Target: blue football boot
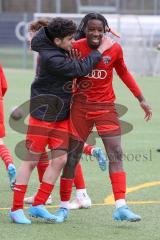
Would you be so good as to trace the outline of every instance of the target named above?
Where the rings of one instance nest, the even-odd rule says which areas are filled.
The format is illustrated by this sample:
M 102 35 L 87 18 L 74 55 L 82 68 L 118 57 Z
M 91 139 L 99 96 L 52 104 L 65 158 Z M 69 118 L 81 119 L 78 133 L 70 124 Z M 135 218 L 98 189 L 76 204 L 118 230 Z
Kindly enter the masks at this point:
M 94 149 L 92 155 L 97 158 L 99 165 L 100 169 L 103 171 L 105 171 L 107 167 L 106 161 L 106 157 L 101 149 L 102 148 L 97 147 L 95 148 Z
M 138 215 L 137 215 L 131 211 L 127 205 L 125 205 L 121 207 L 116 209 L 113 215 L 113 219 L 116 221 L 125 221 L 134 222 L 141 221 L 141 217 Z
M 69 214 L 69 210 L 65 208 L 60 207 L 54 214 L 55 217 L 56 215 L 56 221 L 57 223 L 61 223 L 65 221 L 66 220 L 67 220 Z
M 10 184 L 10 188 L 13 190 L 16 180 L 16 169 L 14 165 L 10 163 L 8 166 L 8 175 Z
M 41 218 L 48 221 L 54 222 L 56 219 L 56 217 L 47 210 L 44 205 L 38 205 L 36 206 L 31 206 L 28 211 L 29 215 L 32 217 L 37 218 Z
M 22 224 L 31 224 L 31 221 L 28 219 L 26 217 L 22 209 L 19 209 L 15 211 L 10 211 L 9 214 L 9 216 L 11 220 L 13 223 Z

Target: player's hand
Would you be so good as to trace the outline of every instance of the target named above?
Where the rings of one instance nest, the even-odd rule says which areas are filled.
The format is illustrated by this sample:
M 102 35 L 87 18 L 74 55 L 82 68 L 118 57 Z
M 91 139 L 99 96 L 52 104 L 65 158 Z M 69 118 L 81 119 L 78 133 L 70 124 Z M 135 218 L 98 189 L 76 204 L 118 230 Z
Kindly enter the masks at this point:
M 140 102 L 140 105 L 143 110 L 144 110 L 145 114 L 144 120 L 145 119 L 147 121 L 151 120 L 152 116 L 152 109 L 150 105 L 144 100 Z
M 78 60 L 82 58 L 80 50 L 79 52 L 78 49 L 74 49 L 74 48 L 70 50 L 69 55 L 71 59 L 78 59 Z
M 101 45 L 99 46 L 97 50 L 102 54 L 103 52 L 111 48 L 115 42 L 114 40 L 109 37 L 104 36 L 102 39 Z

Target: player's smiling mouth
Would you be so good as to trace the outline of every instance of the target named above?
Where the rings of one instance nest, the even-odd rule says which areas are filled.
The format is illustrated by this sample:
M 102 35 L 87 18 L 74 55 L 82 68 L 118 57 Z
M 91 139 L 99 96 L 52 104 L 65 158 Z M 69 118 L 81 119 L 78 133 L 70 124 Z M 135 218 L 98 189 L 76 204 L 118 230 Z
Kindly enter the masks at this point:
M 95 44 L 99 44 L 100 42 L 100 38 L 93 38 L 92 37 L 91 42 Z

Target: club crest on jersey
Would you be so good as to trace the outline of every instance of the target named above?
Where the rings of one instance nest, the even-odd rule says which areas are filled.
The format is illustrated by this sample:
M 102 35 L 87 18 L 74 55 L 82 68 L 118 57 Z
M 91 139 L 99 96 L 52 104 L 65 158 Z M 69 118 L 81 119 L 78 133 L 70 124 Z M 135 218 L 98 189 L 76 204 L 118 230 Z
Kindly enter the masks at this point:
M 103 61 L 106 65 L 107 64 L 111 61 L 111 57 L 109 56 L 105 56 L 103 57 Z

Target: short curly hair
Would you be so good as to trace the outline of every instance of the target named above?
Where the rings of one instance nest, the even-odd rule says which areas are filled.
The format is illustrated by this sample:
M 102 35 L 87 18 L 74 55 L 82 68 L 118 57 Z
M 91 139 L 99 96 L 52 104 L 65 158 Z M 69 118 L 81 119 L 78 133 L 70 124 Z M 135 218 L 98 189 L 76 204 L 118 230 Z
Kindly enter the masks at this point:
M 47 27 L 48 31 L 49 34 L 53 41 L 55 38 L 59 38 L 62 39 L 67 36 L 69 36 L 75 33 L 77 28 L 75 23 L 71 20 L 62 18 L 60 17 L 56 17 L 58 18 L 53 18 L 49 23 Z

